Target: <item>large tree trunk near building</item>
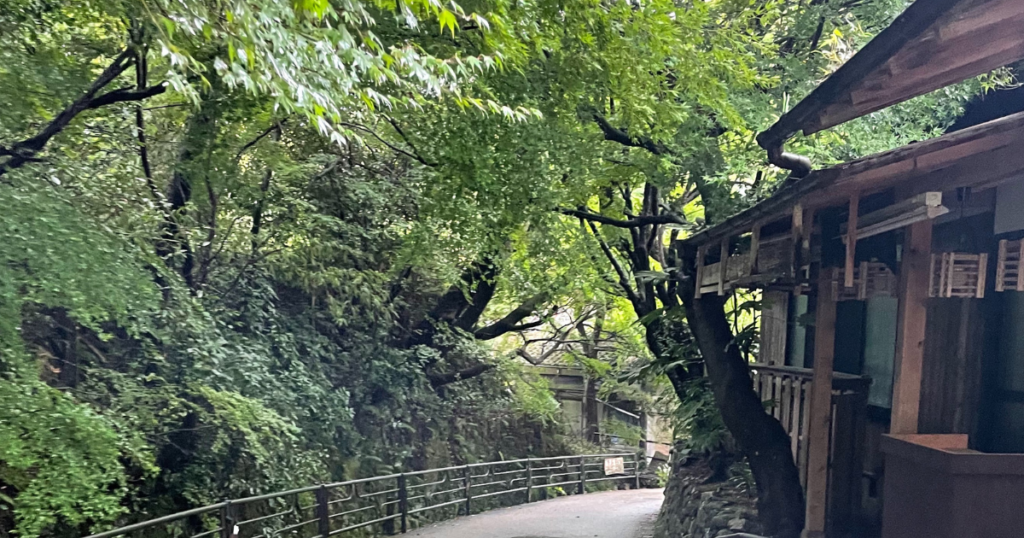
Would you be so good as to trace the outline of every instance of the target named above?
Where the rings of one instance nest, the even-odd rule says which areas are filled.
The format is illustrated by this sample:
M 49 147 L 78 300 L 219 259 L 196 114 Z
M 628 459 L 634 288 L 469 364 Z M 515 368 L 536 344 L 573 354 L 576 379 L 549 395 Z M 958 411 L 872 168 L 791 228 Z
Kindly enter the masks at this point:
M 690 277 L 685 280 L 679 291 L 685 307 L 689 328 L 702 354 L 709 382 L 723 420 L 743 454 L 747 457 L 757 485 L 759 514 L 766 531 L 775 538 L 798 538 L 804 526 L 805 506 L 798 470 L 791 455 L 789 438 L 781 424 L 767 413 L 753 387 L 747 362 L 733 343 L 733 335 L 725 313 L 726 296 L 707 295 L 695 300 L 693 292 L 693 256 L 686 256 L 684 264 Z

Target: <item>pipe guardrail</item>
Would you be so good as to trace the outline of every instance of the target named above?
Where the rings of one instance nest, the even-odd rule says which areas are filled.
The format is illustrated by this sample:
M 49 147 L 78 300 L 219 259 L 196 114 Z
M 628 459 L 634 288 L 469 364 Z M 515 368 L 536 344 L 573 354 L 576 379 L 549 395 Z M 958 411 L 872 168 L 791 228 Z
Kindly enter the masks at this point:
M 532 502 L 534 490 L 540 490 L 545 499 L 548 487 L 569 487 L 579 494 L 585 493 L 587 484 L 620 480 L 634 480 L 634 487 L 639 487 L 641 454 L 637 453 L 607 453 L 520 459 L 429 469 L 305 487 L 286 491 L 226 501 L 169 515 L 91 535 L 84 538 L 172 536 L 176 538 L 272 538 L 282 536 L 293 538 L 326 538 L 377 525 L 384 534 L 405 533 L 409 528 L 410 516 L 457 505 L 456 516 L 473 514 L 473 501 L 515 494 L 524 502 Z M 612 460 L 610 467 L 604 460 Z

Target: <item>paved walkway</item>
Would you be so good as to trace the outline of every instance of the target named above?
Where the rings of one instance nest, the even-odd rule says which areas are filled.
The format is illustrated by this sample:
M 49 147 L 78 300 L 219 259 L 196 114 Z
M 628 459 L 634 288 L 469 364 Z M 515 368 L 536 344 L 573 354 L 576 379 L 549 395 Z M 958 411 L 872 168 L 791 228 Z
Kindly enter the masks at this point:
M 657 489 L 611 491 L 576 495 L 495 510 L 438 524 L 409 532 L 406 536 L 420 538 L 651 538 L 654 520 L 663 501 L 663 490 Z

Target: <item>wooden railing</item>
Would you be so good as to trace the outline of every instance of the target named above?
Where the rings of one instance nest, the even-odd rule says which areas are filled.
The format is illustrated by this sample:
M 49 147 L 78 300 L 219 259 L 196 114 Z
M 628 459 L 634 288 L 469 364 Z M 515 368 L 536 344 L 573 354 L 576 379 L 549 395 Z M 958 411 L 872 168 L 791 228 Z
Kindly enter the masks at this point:
M 832 528 L 840 528 L 853 520 L 860 505 L 867 394 L 872 379 L 868 377 L 835 372 L 832 381 L 832 398 L 831 407 L 832 425 L 829 443 L 829 490 L 827 502 L 828 519 Z M 751 370 L 755 390 L 766 405 L 766 411 L 779 420 L 790 437 L 793 456 L 799 470 L 802 485 L 806 488 L 809 444 L 807 438 L 811 387 L 813 369 L 753 363 Z

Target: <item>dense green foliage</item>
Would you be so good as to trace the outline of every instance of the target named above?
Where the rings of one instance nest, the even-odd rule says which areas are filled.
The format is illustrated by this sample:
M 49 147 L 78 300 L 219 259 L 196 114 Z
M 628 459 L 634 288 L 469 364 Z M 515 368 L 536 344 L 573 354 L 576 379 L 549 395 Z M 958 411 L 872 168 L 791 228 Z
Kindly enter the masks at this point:
M 613 2 L 476 0 L 467 2 L 361 0 L 3 0 L 0 4 L 0 346 L 0 536 L 71 535 L 233 497 L 411 467 L 565 450 L 552 393 L 513 357 L 550 357 L 582 364 L 607 394 L 627 395 L 655 409 L 677 405 L 664 373 L 695 358 L 664 272 L 673 266 L 668 242 L 770 194 L 781 176 L 767 168 L 752 138 L 903 7 L 900 1 L 786 3 L 742 0 Z M 987 78 L 908 103 L 792 145 L 822 164 L 934 135 L 953 119 L 966 98 L 997 79 Z M 707 393 L 697 381 L 684 398 L 682 427 L 689 435 L 719 432 Z M 652 218 L 651 224 L 622 226 L 635 218 Z

